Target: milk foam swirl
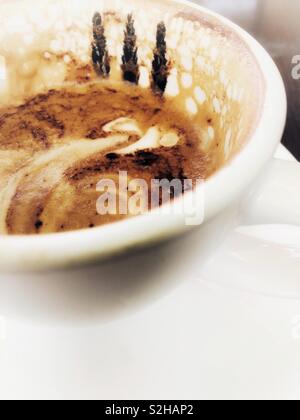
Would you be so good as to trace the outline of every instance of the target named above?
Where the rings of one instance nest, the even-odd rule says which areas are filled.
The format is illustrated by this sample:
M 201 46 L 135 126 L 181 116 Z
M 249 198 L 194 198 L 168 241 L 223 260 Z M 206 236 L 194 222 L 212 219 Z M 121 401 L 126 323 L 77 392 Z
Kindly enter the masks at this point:
M 4 163 L 0 168 L 1 176 L 0 191 L 2 204 L 1 213 L 1 233 L 22 234 L 50 233 L 98 226 L 122 219 L 126 215 L 102 216 L 95 211 L 98 195 L 96 187 L 99 180 L 105 178 L 117 180 L 119 171 L 127 171 L 130 179 L 141 178 L 150 184 L 152 179 L 190 178 L 205 177 L 209 172 L 209 165 L 201 151 L 199 135 L 191 126 L 189 119 L 172 108 L 167 101 L 158 96 L 124 85 L 118 87 L 103 83 L 81 86 L 70 86 L 49 92 L 32 98 L 20 106 L 6 109 L 0 116 L 0 156 Z

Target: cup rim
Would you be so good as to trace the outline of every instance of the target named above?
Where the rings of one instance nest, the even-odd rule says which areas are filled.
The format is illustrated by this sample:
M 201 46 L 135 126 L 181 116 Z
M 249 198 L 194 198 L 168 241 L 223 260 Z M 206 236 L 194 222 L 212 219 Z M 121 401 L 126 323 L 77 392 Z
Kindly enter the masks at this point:
M 152 244 L 177 235 L 189 229 L 184 222 L 184 215 L 174 215 L 168 218 L 158 217 L 156 213 L 151 211 L 143 215 L 95 228 L 68 232 L 39 235 L 32 235 L 0 236 L 0 267 L 7 267 L 15 269 L 41 269 L 87 263 L 123 253 L 128 250 L 139 248 L 147 244 Z M 214 18 L 226 27 L 230 28 L 247 46 L 254 56 L 265 81 L 264 104 L 258 121 L 246 144 L 230 161 L 227 165 L 220 169 L 192 194 L 200 194 L 199 188 L 205 188 L 207 203 L 205 221 L 210 219 L 225 208 L 239 196 L 254 180 L 272 156 L 281 139 L 285 125 L 287 110 L 287 101 L 284 83 L 277 67 L 267 51 L 248 33 L 230 20 L 202 6 L 193 3 L 189 0 L 171 0 L 177 4 L 199 11 L 204 15 Z

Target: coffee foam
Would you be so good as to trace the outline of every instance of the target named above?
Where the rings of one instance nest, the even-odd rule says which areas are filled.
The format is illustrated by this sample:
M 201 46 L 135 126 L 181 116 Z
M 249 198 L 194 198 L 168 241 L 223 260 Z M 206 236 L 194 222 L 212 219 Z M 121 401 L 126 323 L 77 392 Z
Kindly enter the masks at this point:
M 2 228 L 6 233 L 17 234 L 48 233 L 96 226 L 121 219 L 120 214 L 104 217 L 96 214 L 96 202 L 99 195 L 96 190 L 97 182 L 101 179 L 117 179 L 119 171 L 127 171 L 130 179 L 145 179 L 150 186 L 152 179 L 193 179 L 207 177 L 211 170 L 208 157 L 201 150 L 201 140 L 198 133 L 194 130 L 189 117 L 172 109 L 172 104 L 162 97 L 125 84 L 117 86 L 109 82 L 80 86 L 70 86 L 31 98 L 22 105 L 6 109 L 1 121 L 1 148 L 3 153 L 12 153 L 11 158 L 15 165 L 0 170 L 2 177 L 9 186 L 2 191 Z

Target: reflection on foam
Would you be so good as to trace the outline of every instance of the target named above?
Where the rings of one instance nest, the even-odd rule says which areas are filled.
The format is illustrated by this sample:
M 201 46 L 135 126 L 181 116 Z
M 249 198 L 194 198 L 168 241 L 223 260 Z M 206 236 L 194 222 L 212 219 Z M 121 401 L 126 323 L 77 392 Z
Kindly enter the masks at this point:
M 103 127 L 103 131 L 108 133 L 111 132 L 123 132 L 128 133 L 132 135 L 133 134 L 137 135 L 141 137 L 143 133 L 142 132 L 138 125 L 137 121 L 133 119 L 129 118 L 123 117 L 112 121 L 107 124 Z
M 159 142 L 160 136 L 160 131 L 158 127 L 151 127 L 147 132 L 144 137 L 143 137 L 137 142 L 131 145 L 124 149 L 117 150 L 117 153 L 123 154 L 127 154 L 134 153 L 139 150 L 151 149 L 156 148 L 160 146 Z

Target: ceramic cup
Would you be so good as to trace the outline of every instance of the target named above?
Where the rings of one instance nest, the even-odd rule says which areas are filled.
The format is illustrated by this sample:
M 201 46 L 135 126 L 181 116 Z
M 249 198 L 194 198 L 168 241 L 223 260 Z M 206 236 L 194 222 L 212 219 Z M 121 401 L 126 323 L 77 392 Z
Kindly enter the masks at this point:
M 286 96 L 282 79 L 276 66 L 268 54 L 250 35 L 228 20 L 188 1 L 177 0 L 163 1 L 149 0 L 107 1 L 60 1 L 36 2 L 25 0 L 16 3 L 10 2 L 1 6 L 0 19 L 0 102 L 1 106 L 18 103 L 23 97 L 47 91 L 66 81 L 82 83 L 82 69 L 90 63 L 91 23 L 93 14 L 98 11 L 105 16 L 106 32 L 113 70 L 111 77 L 121 80 L 120 65 L 124 26 L 127 14 L 132 12 L 135 17 L 141 74 L 139 83 L 143 89 L 149 89 L 152 58 L 157 23 L 163 20 L 167 28 L 168 56 L 173 65 L 165 94 L 174 101 L 174 106 L 183 108 L 201 131 L 203 147 L 214 167 L 214 173 L 190 195 L 203 204 L 203 219 L 197 229 L 204 229 L 217 215 L 219 220 L 226 208 L 238 200 L 245 204 L 254 221 L 293 223 L 299 223 L 296 188 L 300 172 L 297 164 L 272 161 L 273 154 L 281 139 L 286 119 Z M 93 229 L 47 235 L 17 236 L 0 236 L 0 269 L 33 270 L 68 267 L 97 261 L 130 251 L 135 252 L 141 248 L 176 236 L 192 229 L 186 222 L 186 215 L 173 211 L 180 201 L 176 200 L 169 205 L 167 215 L 157 211 Z M 268 171 L 255 187 L 251 186 L 264 170 Z M 245 201 L 244 196 L 248 191 L 252 193 Z M 89 74 L 89 83 L 96 76 Z M 5 161 L 5 154 L 0 158 Z

